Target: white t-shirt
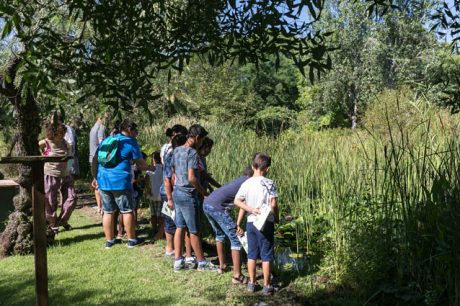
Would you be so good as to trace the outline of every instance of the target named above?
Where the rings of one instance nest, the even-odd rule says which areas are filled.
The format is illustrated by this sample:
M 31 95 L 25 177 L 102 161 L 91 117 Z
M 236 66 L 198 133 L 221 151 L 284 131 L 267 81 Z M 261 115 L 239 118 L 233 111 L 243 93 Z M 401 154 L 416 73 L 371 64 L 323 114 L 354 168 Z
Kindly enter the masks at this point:
M 160 150 L 160 156 L 162 164 L 164 164 L 164 159 L 166 155 L 172 151 L 172 145 L 171 143 L 167 143 L 163 145 Z
M 245 201 L 246 205 L 253 208 L 259 208 L 263 205 L 269 204 L 272 198 L 277 198 L 278 196 L 275 185 L 273 181 L 265 177 L 262 176 L 252 177 L 245 181 L 241 186 L 235 197 Z M 254 222 L 256 216 L 249 213 L 247 221 L 250 222 Z M 273 213 L 270 213 L 267 218 L 267 221 L 274 222 L 274 217 Z
M 148 196 L 150 196 L 152 201 L 161 201 L 160 190 L 160 188 L 163 183 L 163 166 L 160 164 L 156 164 L 155 167 L 155 171 L 146 171 L 146 175 L 150 176 L 149 177 L 151 194 Z

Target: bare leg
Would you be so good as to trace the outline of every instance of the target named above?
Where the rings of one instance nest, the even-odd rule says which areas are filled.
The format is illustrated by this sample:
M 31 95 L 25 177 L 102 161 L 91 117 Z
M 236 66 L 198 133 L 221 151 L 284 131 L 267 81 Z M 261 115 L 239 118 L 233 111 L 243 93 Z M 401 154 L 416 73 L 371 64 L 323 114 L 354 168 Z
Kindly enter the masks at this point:
M 270 261 L 263 261 L 262 263 L 263 275 L 264 281 L 264 285 L 265 287 L 269 287 L 270 285 L 270 279 L 271 275 L 270 270 Z
M 170 252 L 174 251 L 174 235 L 169 233 L 165 233 L 166 237 L 166 253 L 172 253 Z
M 182 257 L 183 242 L 185 234 L 185 229 L 181 228 L 177 228 L 174 236 L 174 240 L 175 258 L 177 259 Z
M 196 234 L 190 233 L 190 237 L 191 243 L 193 250 L 194 251 L 198 261 L 202 261 L 205 259 L 203 254 L 201 242 L 201 238 L 200 238 L 199 234 Z
M 134 213 L 132 212 L 128 213 L 126 213 L 122 214 L 124 227 L 128 237 L 128 239 L 136 239 L 135 231 L 135 227 Z
M 114 225 L 113 227 L 114 221 L 114 215 L 112 214 L 104 213 L 103 218 L 102 216 L 103 222 L 103 228 L 106 240 L 110 240 L 114 239 Z
M 157 224 L 158 231 L 154 238 L 154 240 L 159 240 L 163 238 L 165 233 L 164 228 L 164 224 L 163 219 L 164 218 L 156 216 Z
M 98 209 L 99 213 L 102 209 L 102 204 L 100 194 L 98 189 L 95 189 L 95 196 L 96 202 Z
M 241 260 L 240 251 L 238 250 L 232 250 L 231 252 L 232 256 L 233 268 L 233 276 L 236 277 L 240 277 L 241 275 Z
M 216 247 L 219 261 L 219 265 L 220 269 L 224 269 L 225 265 L 224 245 L 222 242 L 218 241 L 216 243 Z
M 187 234 L 185 236 L 185 249 L 186 257 L 192 257 L 192 247 L 190 238 L 190 234 L 187 231 Z M 183 252 L 182 250 L 181 255 Z
M 251 283 L 255 284 L 256 282 L 256 260 L 250 259 L 248 259 L 248 272 L 250 280 Z

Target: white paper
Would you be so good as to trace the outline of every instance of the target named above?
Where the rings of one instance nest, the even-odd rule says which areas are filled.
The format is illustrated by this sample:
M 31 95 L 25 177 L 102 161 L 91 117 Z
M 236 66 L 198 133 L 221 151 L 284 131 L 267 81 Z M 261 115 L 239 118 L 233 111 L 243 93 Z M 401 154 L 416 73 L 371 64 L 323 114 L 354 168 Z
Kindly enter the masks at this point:
M 254 215 L 256 216 L 254 221 L 253 224 L 259 231 L 262 230 L 263 227 L 267 218 L 271 211 L 271 209 L 269 205 L 262 205 L 259 209 L 260 214 Z
M 175 210 L 169 208 L 168 203 L 169 202 L 165 201 L 164 200 L 161 212 L 162 213 L 167 216 L 171 218 L 173 220 L 175 220 Z
M 248 252 L 248 244 L 246 232 L 245 231 L 243 236 L 238 236 L 238 238 L 242 246 L 246 252 L 247 254 Z

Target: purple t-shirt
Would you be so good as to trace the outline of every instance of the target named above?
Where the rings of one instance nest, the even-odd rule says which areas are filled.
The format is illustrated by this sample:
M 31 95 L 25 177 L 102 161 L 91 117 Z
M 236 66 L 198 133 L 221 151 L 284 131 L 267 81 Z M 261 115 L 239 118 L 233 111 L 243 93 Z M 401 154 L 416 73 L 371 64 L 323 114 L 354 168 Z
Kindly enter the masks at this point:
M 238 191 L 241 186 L 249 177 L 245 176 L 242 176 L 226 184 L 215 190 L 204 200 L 204 204 L 207 204 L 219 210 L 224 211 L 225 209 L 229 209 L 233 207 L 234 199 Z

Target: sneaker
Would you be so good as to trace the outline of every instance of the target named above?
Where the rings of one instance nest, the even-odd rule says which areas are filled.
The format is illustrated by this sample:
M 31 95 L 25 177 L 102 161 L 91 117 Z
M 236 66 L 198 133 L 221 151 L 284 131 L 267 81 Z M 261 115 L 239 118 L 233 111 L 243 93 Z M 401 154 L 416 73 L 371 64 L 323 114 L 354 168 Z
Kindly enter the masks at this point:
M 265 287 L 264 285 L 262 292 L 263 295 L 272 295 L 274 292 L 274 288 L 272 286 L 268 287 Z
M 165 252 L 164 256 L 168 258 L 173 258 L 175 256 L 175 252 L 173 251 L 171 252 Z
M 173 268 L 174 273 L 175 272 L 179 272 L 185 268 L 185 264 L 183 259 L 179 260 L 175 260 Z
M 105 245 L 105 249 L 109 249 L 113 247 L 114 244 L 115 246 L 116 241 L 114 240 L 110 241 L 106 241 Z
M 195 269 L 197 266 L 197 262 L 195 258 L 193 257 L 187 257 L 185 260 L 185 261 L 184 265 L 185 269 Z
M 205 261 L 205 263 L 199 263 L 197 269 L 199 271 L 215 271 L 217 272 L 219 268 L 220 267 L 216 265 L 209 261 Z
M 256 284 L 254 283 L 248 282 L 247 287 L 247 291 L 253 293 L 256 291 Z
M 128 242 L 128 248 L 133 248 L 138 246 L 144 244 L 145 240 L 141 238 L 137 238 L 135 239 L 131 239 L 133 240 L 129 239 Z

